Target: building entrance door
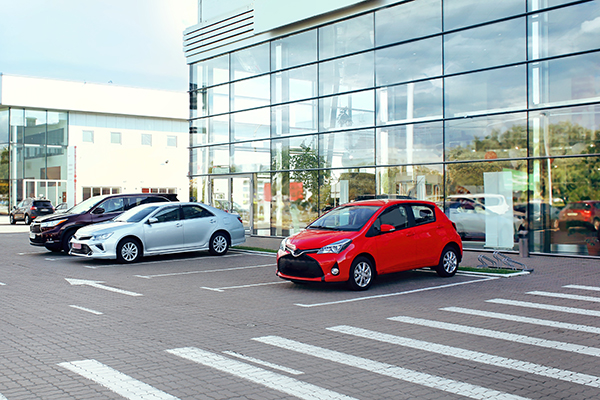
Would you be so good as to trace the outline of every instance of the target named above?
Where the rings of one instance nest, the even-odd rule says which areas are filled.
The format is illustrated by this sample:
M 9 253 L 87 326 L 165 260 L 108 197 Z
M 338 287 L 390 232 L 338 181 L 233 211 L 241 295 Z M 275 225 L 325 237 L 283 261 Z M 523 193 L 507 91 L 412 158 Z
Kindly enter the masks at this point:
M 252 175 L 234 175 L 236 176 L 212 177 L 210 183 L 210 192 L 209 196 L 212 206 L 228 212 L 234 212 L 240 215 L 247 234 L 252 233 L 253 221 L 253 213 L 252 200 L 254 197 L 254 189 Z
M 50 200 L 55 207 L 59 204 L 67 201 L 67 180 L 51 180 L 29 179 L 23 180 L 21 198 L 23 199 L 28 197 L 43 198 Z

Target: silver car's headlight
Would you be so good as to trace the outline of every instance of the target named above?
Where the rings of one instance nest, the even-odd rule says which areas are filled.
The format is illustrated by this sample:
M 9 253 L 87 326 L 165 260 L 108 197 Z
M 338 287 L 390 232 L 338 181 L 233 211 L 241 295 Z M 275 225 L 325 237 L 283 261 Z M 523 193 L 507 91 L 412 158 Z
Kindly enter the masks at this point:
M 92 236 L 91 239 L 91 240 L 96 241 L 102 241 L 107 239 L 114 234 L 112 233 L 114 232 L 110 232 L 108 233 L 100 234 Z
M 325 246 L 318 250 L 318 254 L 331 253 L 333 253 L 338 254 L 344 250 L 350 245 L 352 241 L 349 239 L 344 239 L 339 241 L 338 241 L 329 245 Z

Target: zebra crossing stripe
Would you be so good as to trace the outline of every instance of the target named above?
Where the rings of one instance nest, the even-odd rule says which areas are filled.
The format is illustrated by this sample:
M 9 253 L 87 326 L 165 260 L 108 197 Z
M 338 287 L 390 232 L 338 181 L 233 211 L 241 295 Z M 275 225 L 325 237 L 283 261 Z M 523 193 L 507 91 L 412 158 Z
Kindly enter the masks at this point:
M 1 394 L 0 395 L 0 400 L 9 400 Z
M 576 289 L 592 291 L 600 291 L 600 287 L 589 286 L 581 285 L 565 285 L 564 288 Z
M 179 399 L 111 368 L 93 359 L 87 360 L 60 363 L 58 365 L 78 374 L 103 386 L 127 399 L 134 400 L 179 400 Z
M 558 328 L 567 330 L 571 330 L 596 334 L 600 334 L 600 328 L 584 325 L 573 324 L 541 319 L 494 312 L 483 311 L 458 307 L 447 307 L 439 309 L 440 310 L 485 317 L 511 321 Z
M 378 341 L 452 357 L 494 366 L 537 375 L 592 387 L 596 388 L 600 388 L 600 377 L 546 366 L 533 363 L 460 348 L 398 336 L 342 325 L 326 329 L 332 331 Z
M 591 302 L 600 302 L 600 297 L 586 296 L 567 294 L 550 292 L 540 291 L 533 291 L 531 292 L 527 292 L 527 294 L 542 296 L 549 297 L 567 299 L 571 300 L 575 300 Z
M 197 348 L 189 347 L 166 350 L 172 354 L 189 360 L 233 375 L 267 387 L 283 393 L 303 399 L 310 400 L 357 400 L 351 397 L 283 375 L 279 374 L 213 353 Z
M 600 317 L 600 311 L 583 309 L 571 307 L 560 306 L 537 303 L 504 299 L 491 299 L 485 301 L 487 302 L 506 305 L 517 306 L 521 307 L 546 310 L 574 314 Z
M 550 340 L 505 332 L 468 326 L 423 319 L 403 316 L 387 318 L 394 321 L 440 329 L 486 337 L 530 345 L 593 356 L 600 357 L 600 348 L 591 347 L 564 342 Z
M 276 336 L 265 336 L 252 339 L 259 342 L 311 356 L 364 370 L 381 375 L 459 395 L 480 400 L 488 399 L 503 400 L 522 400 L 526 398 L 467 383 L 428 374 L 384 363 L 323 348 Z

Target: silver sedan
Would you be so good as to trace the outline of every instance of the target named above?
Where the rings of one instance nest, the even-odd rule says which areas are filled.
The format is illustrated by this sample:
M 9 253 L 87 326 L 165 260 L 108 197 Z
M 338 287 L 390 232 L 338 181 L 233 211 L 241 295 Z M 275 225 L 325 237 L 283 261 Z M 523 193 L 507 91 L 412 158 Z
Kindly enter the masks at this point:
M 116 259 L 120 262 L 129 263 L 137 261 L 143 256 L 194 251 L 207 250 L 213 255 L 224 255 L 230 246 L 237 245 L 245 242 L 245 232 L 240 218 L 235 214 L 228 213 L 201 203 L 152 203 L 138 206 L 127 211 L 113 220 L 80 228 L 71 240 L 71 250 L 69 254 L 92 258 Z

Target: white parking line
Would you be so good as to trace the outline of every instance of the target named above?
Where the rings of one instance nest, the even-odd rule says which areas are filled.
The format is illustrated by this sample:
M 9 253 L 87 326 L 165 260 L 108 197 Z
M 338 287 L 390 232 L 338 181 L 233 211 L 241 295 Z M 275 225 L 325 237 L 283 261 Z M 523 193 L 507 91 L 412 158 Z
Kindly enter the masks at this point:
M 192 261 L 201 259 L 205 259 L 216 258 L 217 256 L 209 256 L 203 255 L 205 256 L 193 257 L 194 258 L 174 259 L 169 260 L 151 261 L 139 262 L 134 265 L 141 265 L 164 264 L 175 263 L 179 262 Z M 91 265 L 85 265 L 84 267 L 89 269 L 110 268 L 121 266 L 123 266 L 123 264 L 114 263 L 116 264 L 100 265 L 95 266 Z M 238 257 L 245 255 L 242 253 L 237 253 L 233 254 L 229 254 L 224 256 L 218 256 L 220 258 Z
M 242 359 L 251 362 L 255 364 L 262 365 L 274 369 L 280 370 L 287 373 L 294 375 L 300 375 L 304 374 L 303 372 L 290 368 L 276 364 L 261 360 L 238 353 L 231 351 L 223 351 L 223 353 L 228 355 Z
M 184 275 L 206 273 L 221 272 L 228 271 L 249 269 L 256 268 L 271 267 L 275 268 L 274 264 L 265 264 L 263 265 L 248 266 L 240 267 L 224 268 L 209 270 L 203 270 L 191 271 L 175 273 L 157 274 L 153 275 L 133 275 L 140 278 L 150 279 L 160 277 L 166 277 Z
M 122 396 L 127 399 L 134 400 L 178 400 L 177 398 L 113 369 L 95 360 L 83 360 L 81 361 L 67 362 L 58 364 L 58 365 L 78 374 L 101 385 Z
M 0 395 L 0 400 L 9 400 L 1 394 Z
M 7 284 L 4 283 L 0 282 L 0 286 L 3 286 Z
M 223 292 L 226 290 L 233 289 L 246 288 L 260 286 L 279 284 L 284 283 L 289 283 L 284 281 L 279 281 L 277 282 L 270 282 L 266 283 L 250 284 L 237 286 L 223 287 L 218 288 L 202 287 L 199 288 L 203 289 L 218 292 Z
M 448 307 L 442 308 L 440 310 L 472 315 L 481 316 L 488 318 L 493 318 L 511 321 L 558 328 L 562 329 L 593 333 L 596 334 L 600 334 L 600 328 L 584 325 L 572 324 L 540 319 L 507 314 L 469 309 L 457 307 Z
M 330 302 L 308 304 L 304 304 L 298 303 L 294 305 L 307 308 L 338 304 L 367 300 L 389 297 L 402 295 L 416 293 L 426 291 L 446 288 L 456 286 L 487 281 L 492 280 L 501 279 L 497 277 L 488 277 L 488 278 L 473 280 L 464 282 L 460 282 L 444 285 L 430 287 L 406 291 L 379 295 L 367 296 L 349 299 Z
M 593 316 L 600 317 L 600 311 L 583 309 L 571 307 L 558 306 L 545 304 L 520 301 L 504 299 L 490 299 L 485 302 L 507 305 L 546 310 L 568 313 L 582 315 Z
M 540 291 L 533 291 L 531 292 L 527 292 L 527 294 L 542 296 L 549 297 L 567 299 L 572 300 L 576 300 L 592 302 L 600 302 L 600 297 L 584 296 L 567 294 L 550 292 Z
M 582 290 L 595 291 L 600 291 L 600 287 L 589 286 L 581 285 L 565 285 L 564 288 L 578 289 Z
M 328 330 L 382 342 L 401 346 L 465 360 L 532 374 L 597 388 L 600 388 L 600 377 L 546 366 L 525 361 L 517 360 L 486 353 L 419 340 L 387 334 L 349 326 L 341 325 L 335 327 L 327 328 Z
M 188 347 L 169 350 L 167 352 L 189 360 L 233 375 L 238 377 L 267 387 L 286 394 L 303 399 L 310 400 L 317 400 L 340 399 L 349 400 L 354 398 L 330 390 L 289 377 L 282 375 L 238 361 L 229 359 L 220 355 L 202 350 L 197 348 Z
M 103 313 L 101 312 L 90 309 L 87 308 L 74 305 L 70 305 L 70 307 L 84 311 L 94 314 L 99 315 L 103 315 Z
M 591 347 L 564 342 L 556 341 L 499 331 L 474 327 L 463 325 L 410 317 L 402 316 L 387 318 L 390 320 L 410 324 L 446 330 L 491 338 L 541 347 L 593 356 L 600 357 L 600 348 Z
M 486 399 L 507 400 L 526 399 L 522 397 L 467 383 L 457 381 L 404 368 L 397 366 L 339 352 L 275 336 L 265 336 L 252 339 L 259 342 L 334 362 L 385 376 L 458 395 L 482 400 Z

